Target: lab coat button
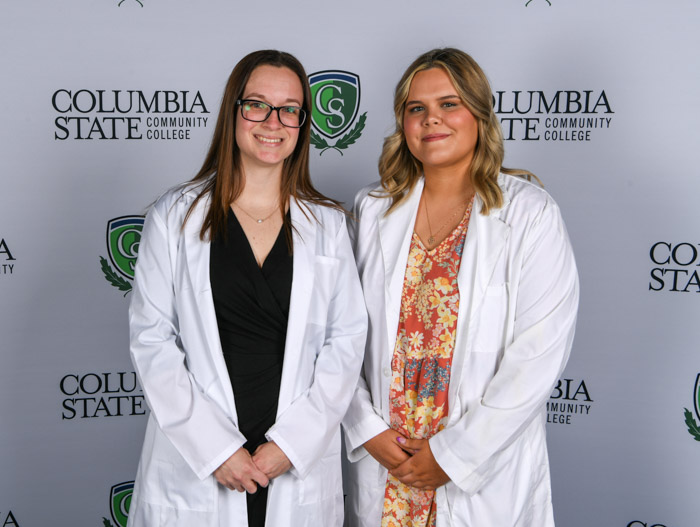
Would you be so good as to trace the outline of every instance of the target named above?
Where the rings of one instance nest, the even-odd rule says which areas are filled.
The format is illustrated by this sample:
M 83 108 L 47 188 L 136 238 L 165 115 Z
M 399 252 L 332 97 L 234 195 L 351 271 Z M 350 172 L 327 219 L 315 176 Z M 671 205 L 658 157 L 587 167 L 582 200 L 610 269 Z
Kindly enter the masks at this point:
M 385 377 L 389 377 L 391 373 L 391 372 L 390 368 L 384 368 L 383 371 L 383 373 Z

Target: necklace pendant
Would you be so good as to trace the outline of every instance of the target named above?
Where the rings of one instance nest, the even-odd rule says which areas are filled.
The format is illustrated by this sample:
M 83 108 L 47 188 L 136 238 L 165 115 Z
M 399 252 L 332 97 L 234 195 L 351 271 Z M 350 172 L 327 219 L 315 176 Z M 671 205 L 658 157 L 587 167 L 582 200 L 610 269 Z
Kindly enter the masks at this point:
M 428 239 L 429 244 L 432 245 L 435 241 L 435 240 L 433 236 L 430 236 Z
M 259 219 L 255 221 L 257 221 L 257 223 L 261 223 L 265 220 L 263 219 Z

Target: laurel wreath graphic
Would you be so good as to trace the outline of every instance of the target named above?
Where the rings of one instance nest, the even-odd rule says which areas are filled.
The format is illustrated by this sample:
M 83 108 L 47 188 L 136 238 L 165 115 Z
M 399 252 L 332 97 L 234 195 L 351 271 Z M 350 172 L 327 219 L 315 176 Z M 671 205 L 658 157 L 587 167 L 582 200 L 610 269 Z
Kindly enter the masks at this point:
M 111 283 L 111 285 L 117 288 L 121 291 L 125 291 L 124 298 L 132 289 L 132 285 L 126 280 L 117 274 L 111 267 L 108 262 L 104 257 L 100 257 L 101 268 L 104 274 L 106 279 Z
M 360 136 L 365 126 L 366 116 L 367 111 L 361 115 L 356 124 L 351 130 L 337 141 L 334 145 L 330 145 L 327 141 L 312 130 L 310 139 L 313 146 L 317 149 L 322 150 L 319 155 L 322 155 L 326 150 L 333 149 L 337 150 L 342 156 L 343 154 L 342 150 L 355 143 Z
M 686 408 L 684 408 L 685 423 L 688 428 L 689 433 L 693 436 L 696 441 L 700 441 L 700 427 L 693 417 L 692 413 Z
M 142 4 L 141 0 L 134 0 L 142 7 L 144 7 L 143 2 Z M 119 7 L 127 0 L 120 0 L 118 4 L 118 8 Z
M 110 521 L 106 518 L 103 517 L 103 527 L 113 527 L 113 526 Z
M 533 0 L 528 0 L 525 5 L 527 7 L 532 1 Z M 550 0 L 545 0 L 550 7 L 552 5 Z

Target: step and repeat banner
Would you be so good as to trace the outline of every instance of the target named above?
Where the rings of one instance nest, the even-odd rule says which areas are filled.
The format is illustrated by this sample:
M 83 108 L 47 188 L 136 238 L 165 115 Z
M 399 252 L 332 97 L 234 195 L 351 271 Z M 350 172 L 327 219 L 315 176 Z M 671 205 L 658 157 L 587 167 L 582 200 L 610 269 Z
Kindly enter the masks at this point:
M 275 47 L 295 54 L 305 65 L 315 91 L 332 90 L 333 104 L 316 108 L 311 154 L 313 179 L 322 192 L 349 203 L 357 189 L 377 179 L 376 165 L 383 138 L 393 128 L 392 91 L 404 69 L 421 51 L 453 45 L 471 53 L 488 74 L 506 140 L 506 165 L 534 171 L 561 206 L 578 259 L 581 279 L 581 308 L 572 359 L 546 405 L 556 521 L 562 527 L 696 527 L 700 461 L 700 219 L 697 155 L 700 120 L 700 5 L 695 1 L 523 0 L 399 1 L 335 3 L 305 0 L 251 4 L 218 0 L 206 2 L 147 0 L 45 0 L 36 2 L 3 2 L 0 8 L 0 177 L 0 526 L 124 527 L 148 410 L 128 354 L 127 310 L 145 209 L 162 191 L 194 176 L 208 148 L 225 82 L 236 61 L 252 50 Z M 330 114 L 343 115 L 340 127 L 327 126 Z

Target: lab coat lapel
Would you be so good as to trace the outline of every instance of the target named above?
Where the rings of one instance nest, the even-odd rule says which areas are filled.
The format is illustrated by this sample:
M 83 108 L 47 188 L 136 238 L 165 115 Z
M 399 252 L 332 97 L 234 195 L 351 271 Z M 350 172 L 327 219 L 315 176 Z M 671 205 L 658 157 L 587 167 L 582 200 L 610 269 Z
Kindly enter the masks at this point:
M 462 371 L 466 358 L 471 351 L 475 329 L 474 320 L 482 303 L 498 259 L 504 248 L 510 229 L 500 218 L 501 212 L 508 202 L 507 197 L 504 192 L 504 206 L 498 209 L 492 209 L 487 217 L 481 214 L 482 201 L 479 196 L 475 196 L 458 275 L 458 282 L 460 301 L 455 348 L 453 356 L 451 379 L 449 389 L 449 399 L 455 402 L 463 376 Z M 461 412 L 454 412 L 455 416 Z
M 290 199 L 290 212 L 292 225 L 293 251 L 293 271 L 289 313 L 285 346 L 285 352 L 278 404 L 278 416 L 293 401 L 295 394 L 295 382 L 297 378 L 298 366 L 303 363 L 301 357 L 314 281 L 316 234 L 317 229 L 321 228 L 308 210 L 303 211 L 295 200 Z
M 405 201 L 387 216 L 382 216 L 379 220 L 379 236 L 385 272 L 385 303 L 387 338 L 388 338 L 387 347 L 390 357 L 393 352 L 400 313 L 403 284 L 412 236 L 423 186 L 423 178 L 420 178 Z
M 184 249 L 186 257 L 187 275 L 192 287 L 195 308 L 190 315 L 199 319 L 196 325 L 201 332 L 206 343 L 222 390 L 220 395 L 226 400 L 219 402 L 227 405 L 228 411 L 237 425 L 237 419 L 232 387 L 222 350 L 210 281 L 210 244 L 209 240 L 202 241 L 199 236 L 208 203 L 207 199 L 203 198 L 197 205 L 190 216 L 182 233 Z M 196 324 L 190 320 L 187 324 Z

